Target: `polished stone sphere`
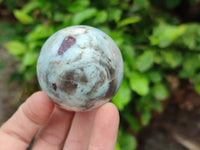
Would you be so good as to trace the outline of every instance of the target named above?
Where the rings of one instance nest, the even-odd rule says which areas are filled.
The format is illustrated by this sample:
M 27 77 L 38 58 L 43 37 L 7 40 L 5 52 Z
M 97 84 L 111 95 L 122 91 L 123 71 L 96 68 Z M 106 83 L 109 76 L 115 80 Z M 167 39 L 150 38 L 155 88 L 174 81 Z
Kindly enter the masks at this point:
M 119 88 L 123 78 L 123 74 L 124 70 L 123 65 L 123 60 L 119 49 L 113 40 L 106 34 L 98 29 L 87 26 L 79 25 L 65 28 L 60 30 L 51 36 L 44 44 L 41 50 L 37 63 L 37 75 L 39 83 L 43 91 L 58 105 L 67 110 L 74 111 L 85 111 L 94 109 L 109 101 L 115 95 Z

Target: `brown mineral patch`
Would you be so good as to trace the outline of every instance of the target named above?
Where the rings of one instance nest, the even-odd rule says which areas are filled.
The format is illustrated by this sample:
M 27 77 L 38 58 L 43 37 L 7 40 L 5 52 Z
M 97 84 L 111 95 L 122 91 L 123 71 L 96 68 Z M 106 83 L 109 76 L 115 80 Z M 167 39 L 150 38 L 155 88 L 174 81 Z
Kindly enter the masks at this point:
M 99 45 L 95 45 L 94 48 L 94 50 L 98 51 L 102 50 L 101 49 Z
M 77 88 L 78 84 L 75 83 L 71 81 L 64 81 L 60 86 L 60 88 L 61 90 L 67 92 L 65 93 L 71 94 L 75 93 L 75 92 Z
M 115 77 L 115 71 L 108 63 L 104 62 L 101 60 L 100 59 L 99 64 L 105 68 L 106 69 L 107 75 L 109 79 L 109 80 L 113 80 Z
M 117 84 L 116 86 L 116 80 L 112 80 L 109 84 L 109 88 L 106 93 L 106 96 L 104 97 L 108 98 L 112 98 L 114 95 L 116 91 L 117 86 L 116 88 Z
M 62 81 L 61 82 L 59 87 L 61 91 L 64 91 L 69 94 L 72 94 L 76 91 L 78 84 L 73 81 L 75 81 L 74 77 L 75 73 L 72 69 L 71 71 L 67 71 L 64 76 Z
M 100 100 L 98 99 L 90 99 L 88 100 L 82 105 L 80 107 L 82 110 L 83 111 L 91 109 L 95 104 L 97 100 Z
M 85 83 L 89 82 L 88 81 L 88 80 L 85 74 L 82 74 L 80 77 L 80 82 Z
M 108 97 L 113 97 L 116 91 L 117 86 L 116 83 L 117 82 L 115 78 L 115 71 L 110 65 L 106 63 L 101 60 L 100 59 L 100 63 L 99 61 L 100 65 L 101 65 L 105 68 L 107 73 L 108 79 L 109 81 L 110 79 L 109 87 L 106 93 L 106 97 L 105 95 L 106 99 Z

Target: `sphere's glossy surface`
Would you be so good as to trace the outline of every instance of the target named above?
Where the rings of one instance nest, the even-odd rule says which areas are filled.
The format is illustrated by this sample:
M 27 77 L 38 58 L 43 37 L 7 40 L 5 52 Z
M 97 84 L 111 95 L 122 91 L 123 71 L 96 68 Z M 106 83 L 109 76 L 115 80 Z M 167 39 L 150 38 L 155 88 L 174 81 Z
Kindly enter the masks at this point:
M 54 34 L 46 41 L 41 50 L 40 55 L 38 59 L 37 66 L 37 74 L 39 83 L 41 87 L 45 92 L 54 102 L 62 107 L 62 108 L 73 111 L 84 111 L 94 109 L 107 102 L 113 97 L 119 88 L 123 78 L 123 74 L 124 70 L 122 57 L 120 51 L 117 46 L 114 42 L 108 35 L 101 31 L 93 27 L 85 26 L 79 25 L 81 26 L 74 26 L 68 27 L 58 31 Z

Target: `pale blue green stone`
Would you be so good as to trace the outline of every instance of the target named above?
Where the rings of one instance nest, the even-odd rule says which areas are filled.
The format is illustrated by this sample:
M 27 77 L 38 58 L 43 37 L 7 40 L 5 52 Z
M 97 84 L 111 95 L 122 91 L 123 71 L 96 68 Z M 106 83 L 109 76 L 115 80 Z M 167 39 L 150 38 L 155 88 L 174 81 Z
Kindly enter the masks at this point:
M 59 31 L 54 34 L 46 41 L 41 50 L 40 55 L 38 59 L 37 66 L 37 74 L 39 83 L 42 89 L 52 100 L 63 108 L 68 110 L 75 111 L 85 111 L 94 109 L 98 107 L 107 102 L 115 95 L 119 88 L 123 77 L 124 68 L 123 67 L 123 60 L 119 49 L 115 43 L 108 35 L 101 31 L 95 28 L 87 26 L 80 25 L 65 28 Z M 58 54 L 58 51 L 64 39 L 69 36 L 76 39 L 75 43 L 69 48 L 61 55 Z M 70 90 L 70 85 L 72 85 L 72 93 Z M 51 84 L 56 84 L 56 87 Z M 66 83 L 72 83 L 67 85 Z M 65 83 L 66 85 L 62 84 Z

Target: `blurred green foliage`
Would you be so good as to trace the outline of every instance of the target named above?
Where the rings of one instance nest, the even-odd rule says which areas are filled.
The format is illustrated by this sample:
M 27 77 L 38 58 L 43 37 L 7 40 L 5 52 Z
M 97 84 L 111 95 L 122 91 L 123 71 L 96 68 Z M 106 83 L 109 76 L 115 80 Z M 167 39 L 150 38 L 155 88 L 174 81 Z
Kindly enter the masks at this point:
M 121 116 L 121 124 L 117 143 L 116 150 L 131 150 L 136 148 L 137 143 L 135 138 L 132 133 L 136 133 L 140 131 L 142 127 L 147 125 L 151 119 L 153 111 L 162 112 L 162 101 L 170 97 L 170 86 L 165 77 L 173 75 L 180 79 L 188 79 L 194 86 L 196 91 L 200 94 L 200 24 L 196 23 L 181 23 L 181 20 L 167 11 L 175 8 L 181 4 L 181 0 L 166 0 L 163 5 L 163 1 L 155 0 L 109 0 L 105 1 L 99 0 L 94 1 L 90 0 L 57 0 L 56 2 L 52 0 L 47 1 L 45 0 L 1 0 L 1 4 L 10 12 L 13 14 L 17 21 L 13 24 L 5 23 L 0 23 L 1 29 L 4 35 L 0 37 L 1 44 L 4 40 L 12 39 L 4 45 L 10 53 L 15 56 L 19 63 L 17 79 L 22 82 L 27 82 L 36 75 L 36 63 L 39 52 L 43 44 L 48 37 L 58 30 L 65 27 L 73 25 L 81 24 L 93 26 L 99 28 L 112 37 L 119 47 L 122 53 L 124 60 L 125 75 L 120 89 L 112 101 L 119 109 Z M 196 4 L 196 0 L 188 0 L 188 3 Z M 159 8 L 164 5 L 164 9 Z M 5 65 L 1 62 L 1 67 Z

